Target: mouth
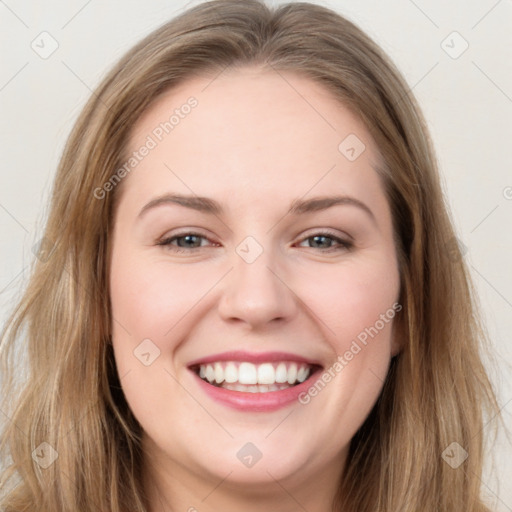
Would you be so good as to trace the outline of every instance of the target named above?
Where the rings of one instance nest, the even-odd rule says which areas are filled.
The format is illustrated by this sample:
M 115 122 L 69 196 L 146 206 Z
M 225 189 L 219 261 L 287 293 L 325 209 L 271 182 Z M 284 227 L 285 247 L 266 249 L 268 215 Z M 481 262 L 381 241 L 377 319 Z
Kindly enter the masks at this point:
M 298 396 L 308 388 L 324 367 L 316 361 L 310 361 L 302 357 L 286 353 L 251 354 L 246 352 L 235 351 L 205 358 L 189 363 L 188 368 L 192 373 L 200 389 L 208 396 L 217 402 L 232 408 L 249 412 L 257 412 L 270 411 L 298 402 Z
M 321 368 L 319 365 L 292 361 L 268 362 L 257 364 L 246 361 L 216 361 L 192 366 L 191 370 L 195 372 L 198 377 L 209 385 L 233 391 L 248 393 L 270 393 L 294 387 L 306 381 L 310 376 Z

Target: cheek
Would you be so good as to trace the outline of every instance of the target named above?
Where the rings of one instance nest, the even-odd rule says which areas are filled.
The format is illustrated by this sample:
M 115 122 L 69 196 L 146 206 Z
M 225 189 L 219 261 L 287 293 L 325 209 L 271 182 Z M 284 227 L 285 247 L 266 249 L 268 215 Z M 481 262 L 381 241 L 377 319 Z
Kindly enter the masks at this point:
M 301 273 L 302 296 L 305 302 L 326 327 L 326 333 L 338 353 L 347 349 L 347 345 L 361 334 L 376 324 L 380 339 L 389 338 L 390 329 L 394 315 L 393 304 L 398 300 L 400 283 L 399 274 L 393 258 L 384 258 L 380 257 L 349 261 L 340 264 L 320 266 Z M 384 323 L 381 314 L 386 316 Z
M 389 367 L 391 352 L 394 320 L 401 308 L 397 303 L 400 285 L 399 272 L 392 257 L 362 260 L 332 269 L 321 269 L 309 275 L 303 275 L 304 282 L 315 283 L 302 291 L 308 299 L 307 304 L 321 320 L 326 338 L 333 350 L 332 362 L 324 371 L 321 377 L 313 384 L 302 398 L 304 404 L 317 403 L 323 411 L 332 411 L 332 421 L 325 428 L 334 423 L 343 423 L 345 432 L 336 435 L 354 434 L 372 408 L 382 389 Z
M 189 325 L 195 310 L 201 310 L 201 302 L 211 303 L 209 299 L 204 300 L 218 282 L 225 271 L 213 265 L 197 264 L 169 264 L 163 260 L 151 261 L 139 256 L 118 257 L 114 251 L 111 270 L 111 299 L 113 318 L 113 331 L 126 338 L 128 332 L 133 334 L 132 344 L 149 337 L 162 348 L 168 348 L 173 339 L 179 339 L 185 326 Z M 286 280 L 300 300 L 324 326 L 327 339 L 333 339 L 332 343 L 337 352 L 344 351 L 347 344 L 367 328 L 373 326 L 392 306 L 399 296 L 399 274 L 392 257 L 379 257 L 371 257 L 334 263 L 316 263 L 288 269 Z M 387 323 L 383 333 L 389 331 Z
M 121 259 L 117 265 L 114 253 L 111 275 L 111 301 L 114 320 L 113 329 L 123 335 L 122 330 L 116 323 L 120 324 L 136 336 L 154 339 L 157 344 L 164 340 L 168 343 L 170 330 L 177 329 L 182 319 L 186 317 L 214 283 L 217 278 L 211 271 L 206 275 L 194 269 L 193 265 L 187 268 L 177 265 L 167 265 L 163 262 L 150 262 L 141 257 Z
M 180 392 L 171 360 L 176 347 L 190 329 L 190 311 L 212 285 L 203 279 L 191 267 L 187 272 L 181 268 L 150 261 L 135 250 L 132 256 L 119 245 L 117 252 L 113 251 L 110 279 L 110 294 L 112 310 L 112 335 L 115 360 L 123 391 L 131 409 L 146 431 L 152 432 L 153 424 L 150 419 L 155 417 L 155 411 L 161 411 L 163 403 L 184 407 L 191 406 Z

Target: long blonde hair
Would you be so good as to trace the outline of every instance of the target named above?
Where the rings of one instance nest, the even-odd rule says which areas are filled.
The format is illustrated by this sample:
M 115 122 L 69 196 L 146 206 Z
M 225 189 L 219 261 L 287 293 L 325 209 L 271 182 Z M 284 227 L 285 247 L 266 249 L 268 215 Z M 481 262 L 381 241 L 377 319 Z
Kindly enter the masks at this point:
M 120 186 L 97 198 L 93 192 L 109 180 L 122 163 L 131 128 L 158 96 L 193 76 L 214 76 L 229 67 L 270 66 L 277 72 L 294 71 L 323 85 L 333 96 L 362 119 L 384 157 L 381 174 L 391 209 L 400 267 L 402 312 L 397 328 L 404 341 L 402 352 L 393 358 L 379 401 L 351 442 L 348 462 L 333 509 L 363 512 L 487 512 L 480 495 L 484 447 L 484 420 L 499 413 L 495 394 L 482 363 L 483 349 L 489 352 L 488 340 L 479 318 L 475 294 L 444 201 L 434 154 L 422 115 L 404 79 L 380 48 L 352 23 L 327 8 L 306 3 L 291 3 L 272 9 L 258 0 L 216 0 L 195 6 L 159 28 L 130 50 L 107 76 L 85 106 L 69 137 L 56 175 L 44 238 L 46 249 L 35 262 L 28 287 L 4 329 L 1 343 L 3 398 L 2 410 L 7 417 L 1 440 L 0 451 L 8 466 L 2 474 L 3 496 L 0 507 L 3 512 L 38 511 L 147 511 L 147 503 L 142 483 L 141 428 L 124 400 L 109 340 L 111 325 L 108 285 L 111 223 Z M 28 379 L 16 383 L 15 348 L 19 340 L 28 355 Z M 457 469 L 448 464 L 445 450 L 464 450 L 470 455 Z

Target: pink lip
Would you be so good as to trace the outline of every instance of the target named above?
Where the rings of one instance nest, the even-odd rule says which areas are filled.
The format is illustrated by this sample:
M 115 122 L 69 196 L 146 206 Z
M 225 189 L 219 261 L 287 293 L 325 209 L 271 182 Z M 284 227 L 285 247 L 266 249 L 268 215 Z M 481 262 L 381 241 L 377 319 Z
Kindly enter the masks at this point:
M 214 400 L 233 409 L 250 412 L 268 412 L 276 410 L 298 401 L 299 394 L 306 391 L 311 386 L 312 378 L 321 370 L 319 362 L 289 353 L 280 352 L 251 353 L 243 351 L 230 351 L 209 356 L 190 362 L 188 366 L 195 378 L 201 390 Z M 205 364 L 218 361 L 245 361 L 255 363 L 282 361 L 298 362 L 318 366 L 306 381 L 286 389 L 264 393 L 254 393 L 235 391 L 212 385 L 200 378 L 193 368 L 201 364 Z
M 257 364 L 258 363 L 281 361 L 287 361 L 311 364 L 312 365 L 321 365 L 318 361 L 308 359 L 291 353 L 281 352 L 252 353 L 244 351 L 230 351 L 208 356 L 192 361 L 188 365 L 189 368 L 197 365 L 220 361 L 245 361 Z
M 196 379 L 200 388 L 210 397 L 214 400 L 231 408 L 243 411 L 252 412 L 268 412 L 276 410 L 298 401 L 299 394 L 306 391 L 311 385 L 312 377 L 318 375 L 320 368 L 312 373 L 308 379 L 301 383 L 286 389 L 264 393 L 254 393 L 235 391 L 215 386 L 208 383 L 203 380 L 194 372 L 192 372 Z

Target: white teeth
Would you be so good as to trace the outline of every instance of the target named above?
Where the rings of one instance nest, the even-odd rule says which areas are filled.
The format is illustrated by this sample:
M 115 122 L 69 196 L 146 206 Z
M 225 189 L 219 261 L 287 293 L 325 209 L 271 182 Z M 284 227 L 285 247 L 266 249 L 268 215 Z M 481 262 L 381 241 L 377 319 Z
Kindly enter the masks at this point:
M 210 383 L 214 381 L 215 377 L 215 375 L 213 367 L 211 365 L 207 365 L 205 375 L 206 378 Z
M 275 371 L 271 363 L 266 363 L 258 366 L 257 372 L 258 378 L 258 384 L 274 384 L 275 380 Z
M 257 384 L 257 370 L 255 365 L 251 363 L 246 362 L 242 362 L 239 367 L 238 371 L 239 371 L 238 381 L 242 384 Z
M 292 363 L 289 368 L 287 374 L 287 380 L 289 384 L 294 384 L 297 379 L 297 365 L 294 363 Z
M 224 381 L 224 372 L 223 368 L 221 364 L 217 362 L 214 367 L 214 371 L 215 379 L 216 383 L 220 383 Z
M 305 381 L 311 373 L 311 366 L 303 363 L 287 362 L 254 364 L 247 362 L 220 361 L 208 364 L 200 365 L 198 373 L 200 378 L 216 385 L 237 391 L 254 392 L 264 392 L 280 390 Z
M 238 381 L 238 370 L 235 364 L 231 362 L 229 362 L 226 366 L 225 370 L 224 371 L 225 382 L 228 383 L 234 383 Z
M 245 392 L 249 392 L 266 393 L 272 391 L 277 391 L 283 389 L 291 387 L 287 384 L 258 385 L 254 385 L 248 386 L 240 384 L 224 383 L 221 387 L 228 390 Z
M 275 377 L 275 381 L 278 383 L 283 383 L 287 382 L 288 379 L 287 374 L 287 369 L 285 364 L 283 363 L 279 363 L 276 369 Z
M 299 382 L 303 382 L 307 377 L 309 372 L 307 368 L 303 367 L 302 367 L 298 370 L 297 379 Z

